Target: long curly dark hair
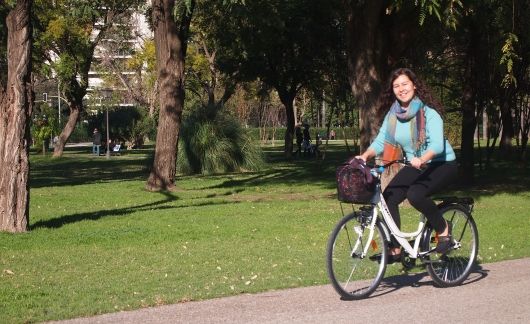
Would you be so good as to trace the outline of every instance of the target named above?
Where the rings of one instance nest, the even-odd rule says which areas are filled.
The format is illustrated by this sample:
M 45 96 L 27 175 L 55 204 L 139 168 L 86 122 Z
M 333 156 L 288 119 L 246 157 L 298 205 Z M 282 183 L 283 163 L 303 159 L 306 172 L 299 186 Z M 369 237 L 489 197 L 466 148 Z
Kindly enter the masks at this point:
M 440 102 L 434 97 L 428 88 L 416 75 L 413 71 L 407 68 L 398 68 L 391 73 L 386 89 L 381 94 L 378 101 L 377 117 L 380 122 L 382 121 L 392 105 L 397 99 L 393 91 L 393 83 L 400 75 L 406 75 L 412 82 L 416 88 L 415 90 L 415 94 L 424 104 L 437 111 L 443 117 L 444 109 Z

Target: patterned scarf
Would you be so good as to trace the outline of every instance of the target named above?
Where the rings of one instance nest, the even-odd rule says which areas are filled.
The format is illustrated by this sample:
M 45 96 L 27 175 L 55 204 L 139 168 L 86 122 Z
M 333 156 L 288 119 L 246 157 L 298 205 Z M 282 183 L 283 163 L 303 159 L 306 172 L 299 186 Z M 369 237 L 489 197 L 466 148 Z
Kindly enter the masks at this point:
M 417 155 L 420 148 L 425 142 L 426 133 L 425 132 L 425 121 L 424 104 L 419 98 L 414 97 L 410 103 L 408 109 L 403 109 L 397 100 L 391 105 L 389 116 L 384 145 L 383 158 L 384 163 L 402 158 L 402 151 L 399 145 L 395 140 L 396 127 L 398 120 L 403 121 L 407 121 L 411 120 L 411 135 L 413 147 L 416 149 Z

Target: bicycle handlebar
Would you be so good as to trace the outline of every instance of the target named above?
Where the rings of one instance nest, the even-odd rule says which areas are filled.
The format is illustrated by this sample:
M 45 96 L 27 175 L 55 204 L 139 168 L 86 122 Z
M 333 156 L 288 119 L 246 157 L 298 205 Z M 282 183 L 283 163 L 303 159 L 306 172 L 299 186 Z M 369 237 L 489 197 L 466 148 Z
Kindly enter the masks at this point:
M 399 159 L 387 162 L 386 164 L 380 165 L 377 167 L 381 167 L 386 168 L 392 165 L 397 163 L 407 165 L 411 165 L 409 161 L 405 158 L 401 159 Z
M 382 174 L 384 171 L 386 169 L 392 165 L 397 163 L 406 165 L 411 166 L 410 161 L 409 161 L 405 158 L 401 159 L 400 159 L 389 161 L 386 162 L 388 163 L 382 163 L 384 164 L 378 165 L 370 166 L 371 169 L 376 172 L 380 174 Z

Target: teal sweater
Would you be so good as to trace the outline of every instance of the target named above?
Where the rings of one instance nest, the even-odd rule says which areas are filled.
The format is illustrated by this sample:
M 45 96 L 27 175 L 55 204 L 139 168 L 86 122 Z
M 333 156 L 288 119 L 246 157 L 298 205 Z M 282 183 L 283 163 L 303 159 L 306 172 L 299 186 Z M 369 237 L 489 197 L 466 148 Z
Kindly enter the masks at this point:
M 398 119 L 396 127 L 395 138 L 396 142 L 401 146 L 408 160 L 410 160 L 414 157 L 421 157 L 426 151 L 430 150 L 435 153 L 435 157 L 430 162 L 452 161 L 455 160 L 455 154 L 451 146 L 444 136 L 443 131 L 443 120 L 437 111 L 425 105 L 426 142 L 417 153 L 412 144 L 411 133 L 411 120 L 407 121 L 401 121 Z M 379 156 L 383 151 L 389 115 L 387 113 L 377 136 L 369 148 L 372 148 Z

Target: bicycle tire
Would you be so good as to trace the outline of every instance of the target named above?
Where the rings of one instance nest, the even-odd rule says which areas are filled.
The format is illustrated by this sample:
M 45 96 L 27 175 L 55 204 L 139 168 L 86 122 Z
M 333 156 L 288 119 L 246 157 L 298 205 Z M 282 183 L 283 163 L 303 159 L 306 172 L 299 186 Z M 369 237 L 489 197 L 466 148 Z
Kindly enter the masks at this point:
M 440 287 L 451 287 L 459 285 L 467 278 L 473 269 L 478 252 L 479 242 L 478 232 L 475 221 L 467 208 L 456 204 L 443 207 L 441 210 L 443 217 L 452 224 L 452 234 L 455 245 L 448 253 L 441 255 L 434 253 L 430 254 L 426 263 L 426 269 L 433 281 Z M 428 239 L 424 242 L 423 251 L 429 251 L 435 248 L 437 241 L 435 231 L 429 228 L 426 233 Z
M 365 298 L 375 291 L 385 274 L 387 259 L 387 243 L 385 239 L 384 232 L 378 220 L 375 225 L 373 239 L 368 243 L 369 230 L 368 225 L 369 219 L 362 216 L 362 212 L 354 212 L 342 218 L 337 224 L 331 234 L 328 241 L 326 258 L 328 276 L 332 285 L 336 291 L 343 299 L 352 300 Z M 366 244 L 370 244 L 367 255 L 363 257 L 361 253 Z M 355 241 L 360 238 L 360 244 L 358 244 L 356 251 L 352 251 L 355 246 Z

